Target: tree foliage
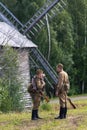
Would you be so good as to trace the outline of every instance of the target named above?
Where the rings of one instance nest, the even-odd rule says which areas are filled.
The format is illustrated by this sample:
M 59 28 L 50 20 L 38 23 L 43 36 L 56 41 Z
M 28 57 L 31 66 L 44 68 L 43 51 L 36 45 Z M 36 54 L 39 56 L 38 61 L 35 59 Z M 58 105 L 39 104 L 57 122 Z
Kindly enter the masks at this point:
M 9 47 L 7 47 L 7 46 L 3 48 L 3 51 L 1 57 L 0 65 L 2 69 L 2 75 L 0 79 L 0 98 L 1 96 L 0 101 L 0 110 L 5 112 L 10 111 L 17 110 L 21 110 L 22 106 L 20 100 L 22 97 L 22 95 L 20 93 L 21 84 L 19 80 L 18 79 L 18 67 L 17 52 L 13 49 Z

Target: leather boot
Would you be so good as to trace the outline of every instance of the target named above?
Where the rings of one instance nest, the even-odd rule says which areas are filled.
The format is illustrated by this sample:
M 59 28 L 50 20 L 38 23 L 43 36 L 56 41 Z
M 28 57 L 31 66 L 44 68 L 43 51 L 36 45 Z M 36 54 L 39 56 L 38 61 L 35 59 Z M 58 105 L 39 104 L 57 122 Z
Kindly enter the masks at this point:
M 66 118 L 67 112 L 67 107 L 65 107 L 64 110 L 64 118 Z
M 38 118 L 36 116 L 36 110 L 32 110 L 32 115 L 31 120 L 37 120 Z
M 41 119 L 42 119 L 42 118 L 38 116 L 38 108 L 36 111 L 36 118 Z
M 60 107 L 60 109 L 59 116 L 57 117 L 54 118 L 56 119 L 63 119 L 64 117 L 64 108 Z

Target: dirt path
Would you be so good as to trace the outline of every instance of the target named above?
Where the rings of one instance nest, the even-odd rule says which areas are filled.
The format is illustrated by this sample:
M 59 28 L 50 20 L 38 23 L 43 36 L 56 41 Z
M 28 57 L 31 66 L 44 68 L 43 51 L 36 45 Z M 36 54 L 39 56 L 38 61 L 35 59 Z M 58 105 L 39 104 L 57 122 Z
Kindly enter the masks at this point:
M 87 99 L 87 96 L 77 96 L 75 97 L 70 97 L 70 98 L 72 101 L 83 100 Z M 58 103 L 58 99 L 57 98 L 53 100 L 50 100 L 50 103 Z

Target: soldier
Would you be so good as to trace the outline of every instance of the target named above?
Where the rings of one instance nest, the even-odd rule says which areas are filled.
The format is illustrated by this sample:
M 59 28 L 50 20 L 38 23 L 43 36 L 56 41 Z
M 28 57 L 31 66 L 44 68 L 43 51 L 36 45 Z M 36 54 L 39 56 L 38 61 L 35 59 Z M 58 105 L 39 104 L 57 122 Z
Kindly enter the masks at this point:
M 59 63 L 57 66 L 56 70 L 59 74 L 57 87 L 56 90 L 56 96 L 60 97 L 59 98 L 60 109 L 59 116 L 54 119 L 61 119 L 66 118 L 67 110 L 67 90 L 68 90 L 70 85 L 68 75 L 63 69 L 63 64 Z M 67 87 L 65 86 L 64 85 L 65 82 L 67 85 Z M 67 88 L 64 88 L 65 87 Z
M 33 90 L 30 94 L 32 98 L 33 104 L 32 112 L 32 116 L 31 119 L 34 120 L 41 119 L 38 115 L 38 111 L 40 104 L 41 99 L 41 95 L 43 92 L 45 84 L 44 77 L 45 75 L 41 69 L 39 69 L 36 71 L 36 75 L 33 77 L 32 82 Z

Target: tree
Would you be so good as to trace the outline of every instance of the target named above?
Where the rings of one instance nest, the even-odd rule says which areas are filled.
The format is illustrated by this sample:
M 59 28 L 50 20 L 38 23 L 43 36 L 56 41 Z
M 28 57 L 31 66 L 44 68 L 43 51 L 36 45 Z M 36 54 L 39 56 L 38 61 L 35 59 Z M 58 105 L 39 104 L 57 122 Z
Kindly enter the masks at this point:
M 21 83 L 18 78 L 18 68 L 17 53 L 13 48 L 6 46 L 3 49 L 3 51 L 1 57 L 0 65 L 3 71 L 3 74 L 1 78 L 0 79 L 0 93 L 2 96 L 0 106 L 0 110 L 5 112 L 9 111 L 20 110 L 22 109 L 22 106 L 20 101 L 22 97 L 22 94 L 20 92 L 21 87 Z
M 86 66 L 87 62 L 86 58 L 87 46 L 86 40 L 87 32 L 86 23 L 87 25 L 86 20 L 87 22 L 87 1 L 76 0 L 74 1 L 68 1 L 69 5 L 69 9 L 68 9 L 71 14 L 72 20 L 73 20 L 74 32 L 74 42 L 75 40 L 74 53 L 73 57 L 74 63 L 74 67 L 77 71 L 76 70 L 77 74 L 75 76 L 76 78 L 75 83 L 78 84 L 80 91 L 81 92 L 85 92 L 83 91 L 87 92 L 85 85 L 86 87 L 86 76 L 87 78 L 86 73 L 87 68 Z M 73 9 L 74 7 L 74 11 Z

